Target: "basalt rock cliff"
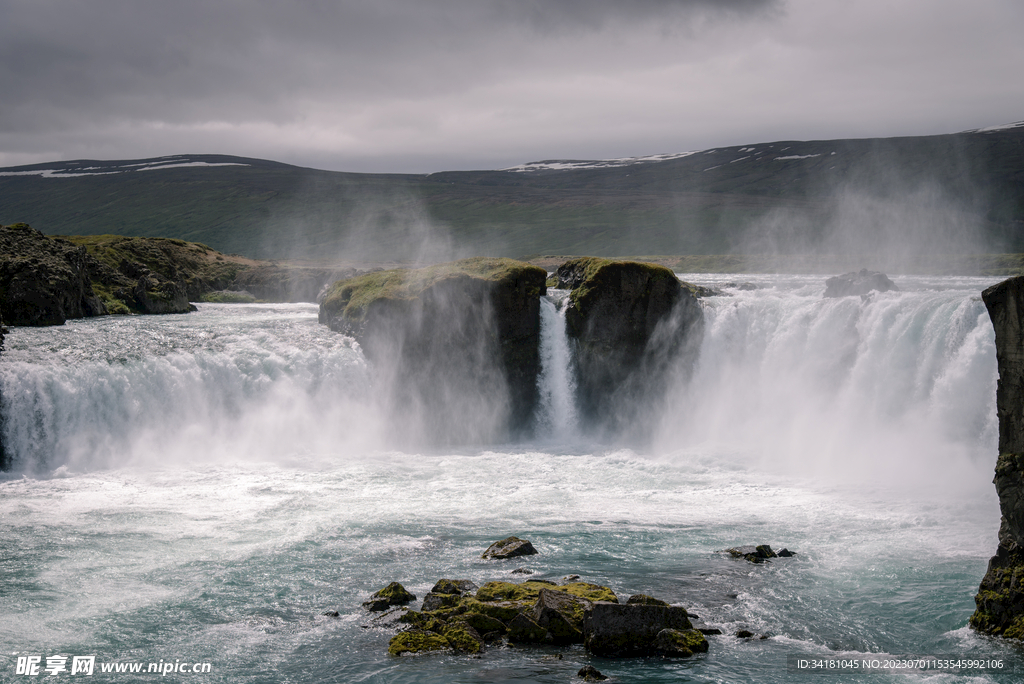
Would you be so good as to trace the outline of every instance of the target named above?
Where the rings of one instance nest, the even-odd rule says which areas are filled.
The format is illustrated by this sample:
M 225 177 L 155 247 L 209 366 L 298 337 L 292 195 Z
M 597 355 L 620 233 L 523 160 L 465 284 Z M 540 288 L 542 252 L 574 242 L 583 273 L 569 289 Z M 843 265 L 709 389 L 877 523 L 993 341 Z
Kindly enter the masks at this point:
M 85 249 L 63 240 L 52 240 L 24 223 L 0 227 L 0 314 L 9 325 L 62 325 L 66 319 L 105 314 L 106 309 L 92 288 L 90 273 L 92 262 Z
M 400 269 L 374 272 L 333 284 L 322 299 L 319 320 L 333 330 L 352 335 L 360 344 L 372 366 L 379 399 L 395 422 L 395 437 L 437 443 L 477 443 L 504 439 L 529 430 L 537 400 L 537 380 L 540 368 L 540 298 L 545 292 L 545 270 L 510 259 L 474 258 L 417 269 Z
M 994 479 L 1002 514 L 997 552 L 991 559 L 975 599 L 977 608 L 970 620 L 971 627 L 985 633 L 1024 640 L 1024 277 L 1015 277 L 986 289 L 982 294 L 995 330 L 996 352 L 999 376 L 997 391 L 997 412 L 999 424 L 999 450 Z
M 647 409 L 663 397 L 672 374 L 686 368 L 686 363 L 679 364 L 681 355 L 694 357 L 702 335 L 703 313 L 693 287 L 680 282 L 670 269 L 655 264 L 582 257 L 565 262 L 556 272 L 557 286 L 570 290 L 566 313 L 566 330 L 575 347 L 577 397 L 580 419 L 591 429 L 605 430 L 620 435 L 641 435 L 647 431 L 646 418 L 654 413 Z

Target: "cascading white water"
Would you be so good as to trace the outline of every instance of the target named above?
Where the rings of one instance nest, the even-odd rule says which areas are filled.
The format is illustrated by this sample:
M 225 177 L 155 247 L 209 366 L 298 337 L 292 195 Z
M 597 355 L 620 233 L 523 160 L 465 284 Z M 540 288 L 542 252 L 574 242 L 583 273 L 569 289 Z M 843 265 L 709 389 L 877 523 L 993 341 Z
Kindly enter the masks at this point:
M 576 436 L 575 384 L 571 366 L 571 349 L 565 326 L 565 305 L 568 291 L 551 289 L 541 300 L 540 342 L 541 370 L 538 380 L 539 397 L 538 416 L 538 432 L 541 439 L 570 440 Z
M 310 306 L 278 310 L 268 307 L 243 308 L 227 306 L 194 315 L 73 321 L 59 328 L 21 329 L 9 342 L 0 371 L 0 409 L 4 447 L 10 470 L 43 474 L 64 465 L 76 472 L 127 465 L 243 458 L 276 460 L 300 453 L 336 454 L 377 446 L 382 427 L 370 397 L 364 359 L 350 341 L 309 320 Z
M 677 390 L 665 413 L 659 442 L 663 449 L 699 444 L 760 459 L 766 470 L 798 472 L 809 476 L 866 479 L 902 487 L 956 480 L 957 473 L 978 463 L 991 468 L 996 442 L 994 332 L 978 293 L 987 282 L 977 279 L 935 281 L 903 279 L 901 292 L 876 293 L 869 297 L 822 298 L 821 279 L 797 279 L 751 291 L 729 290 L 728 295 L 706 299 L 706 330 L 693 380 Z

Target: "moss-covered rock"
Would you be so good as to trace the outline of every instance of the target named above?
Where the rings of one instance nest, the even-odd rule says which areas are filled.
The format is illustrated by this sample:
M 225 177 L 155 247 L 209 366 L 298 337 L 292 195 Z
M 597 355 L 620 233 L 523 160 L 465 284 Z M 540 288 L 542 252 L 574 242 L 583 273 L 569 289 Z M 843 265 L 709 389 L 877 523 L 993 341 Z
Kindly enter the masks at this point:
M 540 625 L 534 620 L 526 614 L 520 613 L 511 620 L 508 625 L 508 634 L 509 640 L 518 643 L 540 643 L 546 641 L 548 634 L 548 630 Z
M 649 432 L 648 420 L 654 414 L 650 406 L 660 402 L 673 372 L 686 367 L 676 364 L 685 351 L 692 360 L 699 346 L 703 325 L 702 309 L 696 297 L 682 285 L 671 270 L 656 264 L 583 257 L 565 262 L 556 272 L 560 286 L 570 289 L 566 318 L 567 334 L 576 341 L 575 365 L 579 416 L 592 429 L 641 437 Z
M 476 584 L 469 580 L 439 579 L 431 590 L 431 593 L 451 595 L 464 595 L 476 592 L 479 588 Z
M 970 626 L 981 632 L 1020 640 L 1024 640 L 1024 554 L 1019 547 L 1009 548 L 1000 544 L 996 555 L 991 558 L 987 571 L 981 582 L 978 593 L 975 597 L 976 610 L 970 619 Z
M 416 596 L 409 592 L 399 582 L 391 582 L 390 584 L 371 595 L 369 599 L 363 603 L 364 607 L 372 611 L 380 611 L 392 606 L 403 605 L 416 600 Z
M 537 401 L 537 381 L 540 365 L 539 347 L 540 297 L 545 291 L 545 270 L 509 259 L 474 258 L 418 269 L 402 269 L 370 273 L 331 285 L 320 304 L 320 322 L 356 338 L 375 367 L 379 387 L 385 388 L 388 407 L 408 438 L 438 443 L 481 443 L 502 439 L 529 430 Z
M 484 648 L 484 640 L 475 628 L 462 619 L 456 619 L 447 623 L 442 634 L 456 652 L 473 654 L 482 652 Z
M 532 601 L 536 599 L 542 589 L 551 589 L 557 586 L 554 582 L 543 580 L 531 580 L 521 583 L 516 583 L 501 581 L 494 581 L 486 583 L 477 590 L 476 599 L 483 602 L 490 601 Z
M 0 312 L 8 325 L 62 325 L 67 319 L 100 315 L 108 313 L 93 289 L 90 274 L 91 261 L 85 249 L 63 240 L 54 240 L 23 223 L 0 227 Z
M 595 603 L 587 613 L 584 622 L 585 643 L 588 650 L 597 656 L 616 657 L 650 655 L 658 652 L 654 642 L 661 631 L 667 629 L 686 631 L 693 629 L 686 610 L 682 607 L 632 604 Z
M 394 635 L 389 642 L 388 653 L 393 656 L 399 656 L 407 654 L 415 654 L 442 651 L 450 651 L 453 647 L 446 637 L 435 633 L 416 630 L 410 630 Z
M 697 653 L 707 652 L 709 647 L 706 637 L 702 632 L 694 629 L 685 630 L 673 629 L 664 629 L 657 634 L 651 648 L 654 653 L 665 656 L 674 657 L 690 657 Z

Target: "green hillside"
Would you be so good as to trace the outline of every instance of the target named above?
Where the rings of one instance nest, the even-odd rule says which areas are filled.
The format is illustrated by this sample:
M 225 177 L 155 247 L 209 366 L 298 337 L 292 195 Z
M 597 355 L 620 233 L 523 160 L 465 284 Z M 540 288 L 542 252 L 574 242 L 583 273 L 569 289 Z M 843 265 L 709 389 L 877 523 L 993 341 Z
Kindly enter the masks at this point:
M 807 254 L 876 254 L 896 261 L 925 253 L 962 255 L 1024 251 L 1024 125 L 991 131 L 914 138 L 779 142 L 715 149 L 657 160 L 533 163 L 517 170 L 441 172 L 427 175 L 361 174 L 321 171 L 261 160 L 213 155 L 188 155 L 150 160 L 61 162 L 0 169 L 0 223 L 27 222 L 46 233 L 72 235 L 107 234 L 171 237 L 204 243 L 217 250 L 258 258 L 298 258 L 332 260 L 433 260 L 472 255 L 517 257 L 542 254 L 640 255 Z

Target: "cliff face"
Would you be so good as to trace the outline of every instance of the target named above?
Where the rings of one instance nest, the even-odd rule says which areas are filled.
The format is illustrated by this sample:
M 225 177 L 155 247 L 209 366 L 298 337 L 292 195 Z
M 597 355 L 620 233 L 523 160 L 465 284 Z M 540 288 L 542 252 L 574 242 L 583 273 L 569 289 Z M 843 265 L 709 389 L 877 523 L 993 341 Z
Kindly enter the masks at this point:
M 51 239 L 25 224 L 0 227 L 0 314 L 9 325 L 62 325 L 66 319 L 105 314 L 106 310 L 93 290 L 89 274 L 90 259 L 85 249 L 64 241 Z
M 642 435 L 646 430 L 646 418 L 655 413 L 648 408 L 661 401 L 680 354 L 694 355 L 702 333 L 703 315 L 700 305 L 691 288 L 684 287 L 672 271 L 660 265 L 585 257 L 566 262 L 556 271 L 557 285 L 571 290 L 566 315 L 567 333 L 577 346 L 575 355 L 578 405 L 582 420 L 592 428 L 625 435 Z
M 982 294 L 995 330 L 997 360 L 999 375 L 997 391 L 997 413 L 999 421 L 999 451 L 994 482 L 999 498 L 1002 517 L 997 552 L 991 559 L 975 600 L 977 608 L 969 623 L 977 631 L 1024 640 L 1024 277 L 1015 277 L 986 289 Z
M 401 424 L 401 436 L 413 440 L 423 439 L 436 443 L 476 443 L 503 439 L 529 429 L 537 399 L 537 378 L 540 367 L 539 345 L 540 299 L 545 290 L 546 273 L 542 269 L 508 259 L 475 258 L 415 270 L 403 269 L 375 272 L 334 284 L 327 292 L 320 306 L 320 323 L 354 336 L 373 365 L 375 385 L 389 415 Z

